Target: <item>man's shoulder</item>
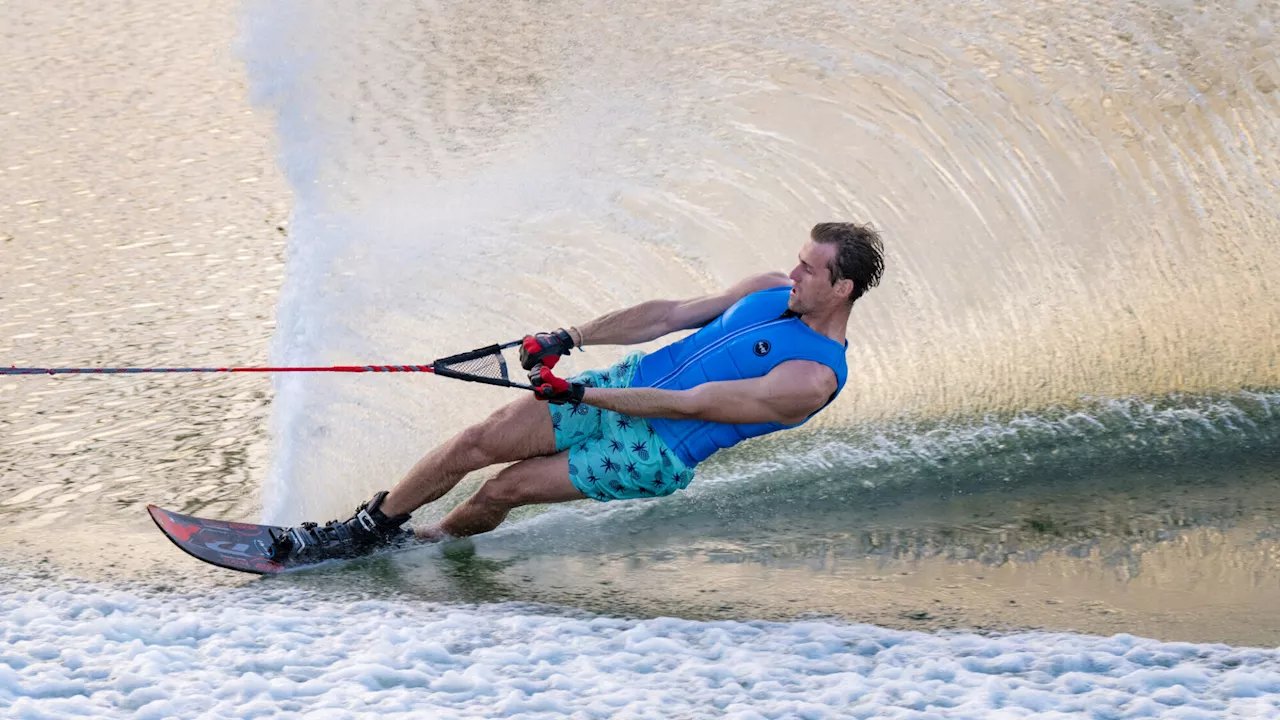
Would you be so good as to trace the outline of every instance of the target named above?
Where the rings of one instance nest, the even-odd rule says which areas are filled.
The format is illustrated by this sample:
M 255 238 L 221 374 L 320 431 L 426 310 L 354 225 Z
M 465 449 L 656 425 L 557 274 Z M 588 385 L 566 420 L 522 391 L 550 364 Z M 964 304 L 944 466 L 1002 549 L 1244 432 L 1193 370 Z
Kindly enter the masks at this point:
M 792 282 L 786 275 L 776 272 L 770 272 L 749 276 L 735 283 L 722 293 L 727 306 L 736 305 L 752 295 L 772 291 L 777 291 L 790 288 Z
M 790 286 L 790 279 L 782 273 L 773 272 L 754 275 L 738 281 L 728 288 L 717 293 L 675 303 L 668 318 L 668 332 L 672 331 L 704 326 L 723 314 L 746 297 L 762 291 Z
M 748 276 L 733 286 L 741 291 L 743 296 L 763 291 L 792 286 L 790 278 L 785 274 L 778 271 L 772 271 Z
M 793 425 L 801 423 L 824 407 L 837 393 L 838 381 L 832 369 L 820 363 L 808 360 L 796 359 L 781 362 L 767 374 L 760 391 L 785 407 L 790 408 L 792 417 L 784 424 Z
M 768 373 L 778 380 L 800 392 L 811 391 L 824 397 L 835 389 L 838 384 L 838 379 L 834 370 L 825 364 L 817 361 L 805 359 L 792 359 L 781 362 Z
M 777 372 L 797 380 L 834 378 L 834 371 L 827 365 L 820 361 L 802 358 L 795 358 L 782 361 L 773 368 L 773 372 Z

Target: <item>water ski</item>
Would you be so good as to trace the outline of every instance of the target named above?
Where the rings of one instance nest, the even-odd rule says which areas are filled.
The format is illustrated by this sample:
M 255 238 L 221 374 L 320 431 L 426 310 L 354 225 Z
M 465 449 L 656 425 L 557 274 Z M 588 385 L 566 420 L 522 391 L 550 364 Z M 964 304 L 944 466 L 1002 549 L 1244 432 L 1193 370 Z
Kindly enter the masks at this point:
M 289 565 L 268 559 L 266 553 L 271 541 L 270 531 L 282 532 L 284 527 L 232 522 L 188 516 L 148 504 L 149 514 L 162 532 L 178 547 L 192 556 L 216 566 L 238 571 L 263 575 L 276 574 L 301 566 Z
M 295 555 L 280 561 L 270 559 L 269 550 L 275 537 L 283 534 L 289 529 L 279 526 L 224 521 L 181 514 L 148 504 L 148 512 L 161 531 L 178 547 L 195 558 L 223 568 L 260 575 L 271 575 L 293 570 L 381 555 L 411 549 L 420 545 L 413 540 L 412 531 L 401 530 L 399 539 L 377 548 L 355 553 L 331 554 L 327 557 L 306 556 L 299 558 Z

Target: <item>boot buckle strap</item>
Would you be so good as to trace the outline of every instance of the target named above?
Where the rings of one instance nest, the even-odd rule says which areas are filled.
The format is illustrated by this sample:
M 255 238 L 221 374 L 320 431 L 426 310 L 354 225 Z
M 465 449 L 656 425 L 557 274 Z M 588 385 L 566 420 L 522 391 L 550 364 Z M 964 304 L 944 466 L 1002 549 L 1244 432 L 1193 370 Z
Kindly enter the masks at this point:
M 362 526 L 370 532 L 377 532 L 378 526 L 369 514 L 367 510 L 362 508 L 355 516 Z

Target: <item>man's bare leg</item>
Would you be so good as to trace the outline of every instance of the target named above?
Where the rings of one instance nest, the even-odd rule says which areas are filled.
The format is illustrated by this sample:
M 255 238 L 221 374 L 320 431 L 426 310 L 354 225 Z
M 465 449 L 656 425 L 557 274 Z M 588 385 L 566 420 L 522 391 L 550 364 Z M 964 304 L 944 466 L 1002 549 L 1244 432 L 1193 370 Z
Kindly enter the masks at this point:
M 446 494 L 467 474 L 490 465 L 555 454 L 554 430 L 546 404 L 530 396 L 508 404 L 493 413 L 488 419 L 461 432 L 423 457 L 390 492 L 382 503 L 381 511 L 389 516 L 407 513 Z
M 463 537 L 491 531 L 503 522 L 510 510 L 524 505 L 563 502 L 586 498 L 570 481 L 568 470 L 568 453 L 563 451 L 554 455 L 528 459 L 505 468 L 496 476 L 487 481 L 474 495 L 453 510 L 438 525 L 414 529 L 419 540 L 435 541 L 450 537 Z

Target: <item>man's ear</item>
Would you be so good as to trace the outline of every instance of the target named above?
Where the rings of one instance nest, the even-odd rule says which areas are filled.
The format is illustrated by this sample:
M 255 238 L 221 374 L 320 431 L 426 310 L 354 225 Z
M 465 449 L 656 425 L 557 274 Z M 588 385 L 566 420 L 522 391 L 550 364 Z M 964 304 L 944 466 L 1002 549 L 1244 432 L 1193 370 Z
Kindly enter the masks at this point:
M 844 296 L 846 300 L 850 298 L 854 290 L 855 284 L 851 279 L 843 278 L 836 283 L 835 288 L 837 293 Z

